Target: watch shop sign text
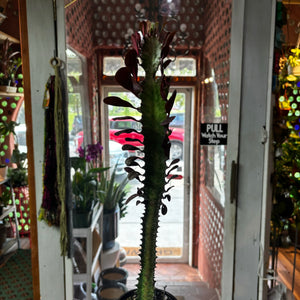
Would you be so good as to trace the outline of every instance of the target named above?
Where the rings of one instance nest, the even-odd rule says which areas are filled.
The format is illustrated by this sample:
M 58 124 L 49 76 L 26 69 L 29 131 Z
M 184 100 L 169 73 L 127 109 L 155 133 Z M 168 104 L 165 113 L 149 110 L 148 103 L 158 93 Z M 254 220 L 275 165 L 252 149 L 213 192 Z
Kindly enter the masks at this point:
M 203 145 L 216 145 L 214 146 L 221 145 L 227 145 L 228 124 L 222 123 L 203 123 L 202 125 L 201 123 L 200 134 L 200 144 Z

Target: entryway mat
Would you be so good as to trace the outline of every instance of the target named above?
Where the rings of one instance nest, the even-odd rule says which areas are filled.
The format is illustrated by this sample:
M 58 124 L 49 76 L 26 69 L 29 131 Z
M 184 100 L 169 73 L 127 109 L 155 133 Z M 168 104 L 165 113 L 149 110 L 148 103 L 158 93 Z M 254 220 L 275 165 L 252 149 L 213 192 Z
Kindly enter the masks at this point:
M 157 255 L 160 256 L 181 256 L 182 254 L 182 248 L 178 247 L 157 247 Z M 126 252 L 126 254 L 128 257 L 133 256 L 138 256 L 140 248 L 138 247 L 127 247 L 125 246 L 123 247 Z
M 18 299 L 27 300 L 32 300 L 33 298 L 32 284 L 31 257 L 31 251 L 27 250 L 19 249 L 12 255 L 0 269 L 0 300 Z

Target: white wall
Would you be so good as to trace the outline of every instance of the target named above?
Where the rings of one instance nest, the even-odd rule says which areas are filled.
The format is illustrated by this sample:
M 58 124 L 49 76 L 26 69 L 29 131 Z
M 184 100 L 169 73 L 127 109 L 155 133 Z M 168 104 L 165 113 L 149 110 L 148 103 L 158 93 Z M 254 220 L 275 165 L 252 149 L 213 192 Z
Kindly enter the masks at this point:
M 33 142 L 35 167 L 35 183 L 37 207 L 37 214 L 41 205 L 43 184 L 42 179 L 43 148 L 44 136 L 44 111 L 42 107 L 45 85 L 50 75 L 55 73 L 49 62 L 54 54 L 54 27 L 52 9 L 52 0 L 27 0 L 27 11 L 28 33 L 30 69 L 32 112 Z M 63 258 L 60 254 L 60 230 L 54 227 L 49 227 L 46 223 L 38 221 L 38 237 L 39 259 L 40 289 L 41 299 L 52 300 L 65 299 L 64 268 Z M 59 53 L 58 57 L 64 59 L 65 48 L 64 35 L 64 12 L 63 10 L 64 0 L 57 0 L 58 12 L 59 44 Z M 71 280 L 69 275 L 68 280 Z
M 222 296 L 226 299 L 235 299 L 240 300 L 259 299 L 266 290 L 261 289 L 259 295 L 259 286 L 260 282 L 258 272 L 262 252 L 268 248 L 268 238 L 266 234 L 269 222 L 267 209 L 269 197 L 267 190 L 270 181 L 268 155 L 270 139 L 263 142 L 263 129 L 266 128 L 269 135 L 271 108 L 270 84 L 272 58 L 270 51 L 273 45 L 274 9 L 276 1 L 270 0 L 265 1 L 255 0 L 233 0 L 233 14 L 232 19 L 230 87 L 229 102 L 229 129 L 227 162 L 228 172 L 226 183 L 225 232 L 223 267 Z M 238 162 L 237 190 L 236 199 L 230 199 L 231 183 L 230 169 L 232 160 Z

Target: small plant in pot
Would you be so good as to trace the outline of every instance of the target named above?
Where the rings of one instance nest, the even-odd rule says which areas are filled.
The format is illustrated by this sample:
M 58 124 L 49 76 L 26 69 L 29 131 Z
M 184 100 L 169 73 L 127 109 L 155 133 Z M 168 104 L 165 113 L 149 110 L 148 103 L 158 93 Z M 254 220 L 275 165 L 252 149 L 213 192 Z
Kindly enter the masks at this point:
M 138 197 L 137 204 L 143 204 L 145 209 L 142 218 L 142 236 L 140 254 L 140 270 L 136 289 L 123 295 L 120 299 L 136 299 L 140 300 L 167 299 L 177 299 L 165 291 L 155 288 L 156 248 L 156 241 L 160 214 L 164 215 L 168 212 L 165 202 L 170 201 L 168 183 L 174 177 L 169 175 L 177 166 L 178 159 L 169 163 L 170 147 L 169 136 L 171 132 L 169 125 L 174 118 L 169 116 L 176 97 L 176 90 L 169 96 L 170 79 L 164 75 L 164 70 L 172 62 L 168 57 L 170 48 L 175 32 L 158 31 L 158 24 L 143 20 L 140 27 L 140 31 L 132 34 L 132 42 L 133 48 L 125 54 L 125 66 L 117 71 L 115 77 L 119 84 L 131 92 L 140 99 L 140 106 L 136 107 L 127 101 L 114 96 L 105 98 L 104 102 L 109 105 L 132 108 L 141 113 L 141 119 L 135 121 L 140 122 L 142 126 L 141 133 L 144 139 L 139 141 L 143 149 L 143 157 L 129 157 L 126 161 L 127 166 L 128 178 L 139 180 L 143 186 L 137 190 L 137 193 L 129 197 L 128 201 Z M 138 63 L 144 69 L 146 77 L 142 80 L 138 80 Z M 123 150 L 141 150 L 136 147 L 124 145 Z M 126 129 L 117 133 L 120 134 L 135 131 Z M 161 76 L 156 78 L 156 73 L 160 67 Z M 136 171 L 136 166 L 144 171 Z
M 1 180 L 7 179 L 6 178 L 6 177 L 8 166 L 10 159 L 7 157 L 6 152 L 9 148 L 10 140 L 9 140 L 11 133 L 16 138 L 15 127 L 19 124 L 14 121 L 8 121 L 10 122 L 2 121 L 0 124 L 0 174 Z
M 125 216 L 127 207 L 125 204 L 127 192 L 126 190 L 126 186 L 128 182 L 127 178 L 123 179 L 120 183 L 116 181 L 116 170 L 117 166 L 116 165 L 111 175 L 107 174 L 107 172 L 101 174 L 99 183 L 98 188 L 98 197 L 100 201 L 103 205 L 103 249 L 106 250 L 113 248 L 115 244 L 115 239 L 118 235 L 118 223 L 119 219 Z
M 1 49 L 0 47 L 0 82 L 1 90 L 9 92 L 15 92 L 17 88 L 11 89 L 5 87 L 15 87 L 16 85 L 16 76 L 19 69 L 22 64 L 22 62 L 19 51 L 13 51 L 11 47 L 12 43 L 7 39 L 3 42 Z
M 97 161 L 100 157 L 102 152 L 103 147 L 99 143 L 91 144 L 86 147 L 78 147 L 79 157 L 70 157 L 71 166 L 75 172 L 72 179 L 73 207 L 73 226 L 77 228 L 81 227 L 85 228 L 90 226 L 94 205 L 97 200 L 97 196 L 98 174 L 108 169 L 106 168 L 96 167 Z
M 0 216 L 3 212 L 3 208 L 7 206 L 8 205 L 11 198 L 11 194 L 10 189 L 8 186 L 3 185 L 2 188 L 0 198 Z
M 18 144 L 15 144 L 15 148 L 12 153 L 11 162 L 15 164 L 17 166 L 14 168 L 9 168 L 8 171 L 8 177 L 10 178 L 12 186 L 15 187 L 19 187 L 26 186 L 28 185 L 27 164 L 27 153 L 21 152 L 20 151 L 18 147 Z

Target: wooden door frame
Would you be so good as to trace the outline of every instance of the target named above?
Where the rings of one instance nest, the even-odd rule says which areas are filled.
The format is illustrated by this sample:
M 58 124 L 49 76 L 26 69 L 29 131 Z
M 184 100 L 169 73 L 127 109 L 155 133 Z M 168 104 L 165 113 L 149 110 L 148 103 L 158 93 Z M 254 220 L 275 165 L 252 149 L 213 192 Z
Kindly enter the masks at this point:
M 38 248 L 37 225 L 36 193 L 35 190 L 35 171 L 33 145 L 32 122 L 31 113 L 32 109 L 31 96 L 31 82 L 30 78 L 29 55 L 28 35 L 27 26 L 27 14 L 26 1 L 18 0 L 19 14 L 20 38 L 22 61 L 23 78 L 25 109 L 26 132 L 27 150 L 27 157 L 29 162 L 28 167 L 29 202 L 30 210 L 30 217 L 31 223 L 30 227 L 31 253 L 32 275 L 32 280 L 33 296 L 35 300 L 40 299 L 40 290 L 39 269 Z

